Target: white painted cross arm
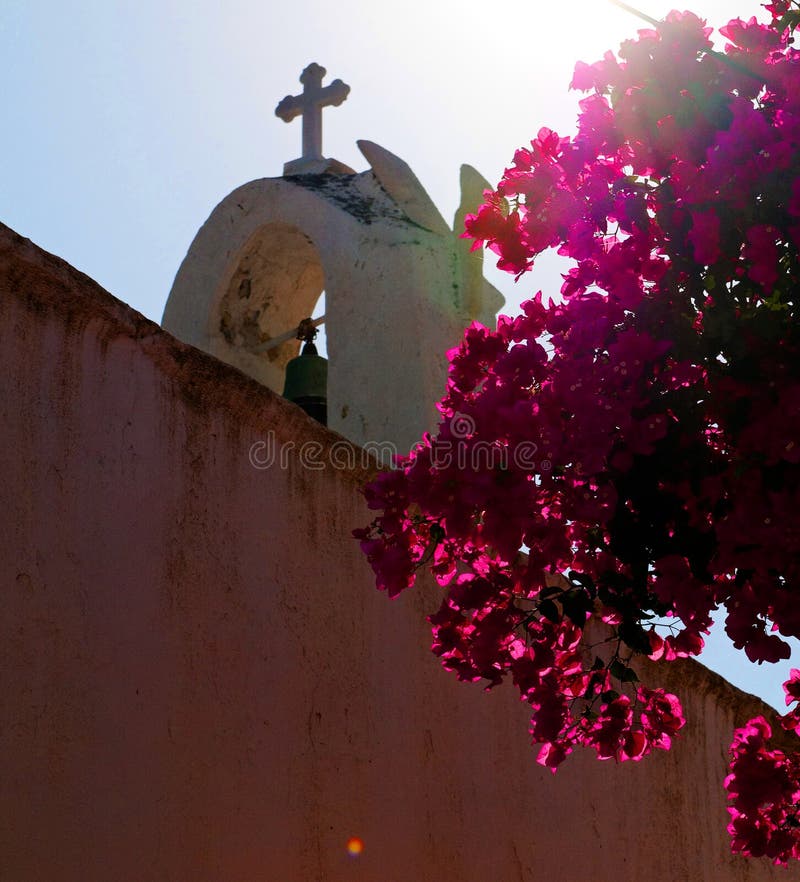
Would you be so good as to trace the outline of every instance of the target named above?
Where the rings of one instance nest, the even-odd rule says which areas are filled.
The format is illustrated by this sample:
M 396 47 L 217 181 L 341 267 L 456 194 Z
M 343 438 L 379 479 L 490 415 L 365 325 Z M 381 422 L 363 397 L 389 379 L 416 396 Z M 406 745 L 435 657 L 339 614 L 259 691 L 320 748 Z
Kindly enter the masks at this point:
M 303 92 L 296 96 L 288 95 L 282 99 L 276 108 L 275 113 L 278 117 L 288 123 L 299 115 L 303 116 L 302 139 L 302 159 L 322 159 L 322 108 L 328 106 L 337 106 L 342 104 L 350 92 L 350 87 L 340 79 L 336 79 L 326 87 L 322 87 L 322 80 L 326 73 L 325 68 L 313 62 L 301 74 L 300 81 L 303 85 Z

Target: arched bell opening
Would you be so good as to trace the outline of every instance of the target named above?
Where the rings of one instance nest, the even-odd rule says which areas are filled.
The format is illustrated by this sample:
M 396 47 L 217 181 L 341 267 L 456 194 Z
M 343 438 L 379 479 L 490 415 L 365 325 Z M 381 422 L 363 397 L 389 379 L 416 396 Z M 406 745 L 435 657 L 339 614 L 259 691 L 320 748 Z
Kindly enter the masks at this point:
M 296 226 L 272 221 L 254 233 L 232 261 L 232 269 L 218 294 L 217 307 L 210 312 L 209 336 L 214 342 L 214 353 L 279 393 L 283 392 L 286 364 L 300 352 L 301 341 L 289 334 L 289 339 L 279 342 L 280 338 L 295 330 L 303 319 L 313 314 L 324 290 L 324 274 L 319 254 L 311 238 Z

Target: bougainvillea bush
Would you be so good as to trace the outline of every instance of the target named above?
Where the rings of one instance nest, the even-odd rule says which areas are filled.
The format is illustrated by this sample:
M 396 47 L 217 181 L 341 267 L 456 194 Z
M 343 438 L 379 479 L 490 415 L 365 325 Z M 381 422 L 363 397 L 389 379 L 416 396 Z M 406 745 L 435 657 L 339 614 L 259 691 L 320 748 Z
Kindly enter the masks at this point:
M 518 150 L 495 191 L 467 222 L 467 234 L 499 255 L 499 266 L 521 277 L 547 248 L 571 260 L 559 298 L 531 297 L 517 317 L 500 317 L 496 331 L 474 324 L 453 352 L 438 430 L 366 488 L 367 503 L 379 514 L 370 527 L 355 532 L 382 588 L 392 597 L 411 585 L 420 566 L 429 565 L 443 589 L 441 608 L 431 616 L 434 654 L 461 679 L 496 685 L 509 677 L 531 707 L 531 734 L 541 763 L 554 769 L 579 745 L 592 748 L 600 759 L 640 760 L 654 749 L 665 750 L 685 722 L 678 697 L 640 684 L 629 662 L 637 654 L 664 661 L 700 654 L 713 610 L 724 607 L 727 634 L 752 662 L 773 662 L 790 656 L 785 637 L 800 637 L 800 136 L 800 53 L 792 47 L 797 4 L 775 0 L 765 22 L 735 20 L 719 30 L 727 41 L 722 52 L 713 51 L 708 27 L 693 14 L 676 12 L 594 64 L 578 63 L 571 87 L 584 93 L 574 138 L 543 128 L 530 146 Z M 800 857 L 800 756 L 770 747 L 771 728 L 761 716 L 734 733 L 728 789 L 733 851 L 783 862 Z M 594 651 L 584 632 L 593 616 L 605 622 L 612 637 Z M 800 700 L 800 671 L 785 685 L 788 705 Z M 800 710 L 782 718 L 786 730 L 800 729 Z

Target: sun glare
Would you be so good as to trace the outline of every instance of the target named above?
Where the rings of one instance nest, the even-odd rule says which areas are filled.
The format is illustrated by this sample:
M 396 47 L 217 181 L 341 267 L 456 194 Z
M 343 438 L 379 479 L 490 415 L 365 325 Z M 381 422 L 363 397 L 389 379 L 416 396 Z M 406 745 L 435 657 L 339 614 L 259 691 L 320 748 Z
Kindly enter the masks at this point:
M 348 841 L 346 847 L 348 854 L 352 857 L 357 857 L 361 855 L 364 849 L 364 843 L 359 837 L 351 837 Z
M 579 58 L 588 62 L 598 60 L 606 50 L 616 51 L 622 42 L 635 36 L 638 30 L 652 28 L 652 22 L 660 21 L 673 9 L 690 9 L 716 30 L 734 17 L 764 16 L 759 0 L 743 0 L 735 5 L 725 0 L 695 0 L 691 3 L 680 3 L 673 0 L 634 0 L 619 3 L 615 0 L 574 0 L 567 15 L 563 7 L 557 4 L 537 5 L 530 18 L 537 34 L 536 50 L 554 58 L 568 55 L 573 61 Z

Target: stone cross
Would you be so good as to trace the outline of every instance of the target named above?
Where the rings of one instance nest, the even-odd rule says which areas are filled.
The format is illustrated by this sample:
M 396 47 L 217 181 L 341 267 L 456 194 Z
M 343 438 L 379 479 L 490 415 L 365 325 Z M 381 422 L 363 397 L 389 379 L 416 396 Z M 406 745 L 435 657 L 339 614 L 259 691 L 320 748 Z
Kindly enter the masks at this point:
M 314 62 L 306 67 L 300 77 L 303 88 L 302 94 L 297 96 L 286 96 L 277 106 L 275 114 L 288 123 L 301 114 L 303 118 L 302 133 L 302 160 L 322 160 L 322 108 L 326 106 L 337 106 L 343 103 L 351 88 L 340 79 L 336 79 L 326 87 L 322 87 L 322 80 L 326 73 L 326 69 Z

